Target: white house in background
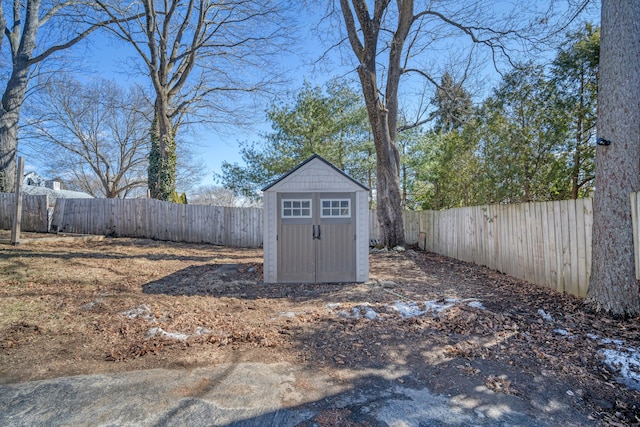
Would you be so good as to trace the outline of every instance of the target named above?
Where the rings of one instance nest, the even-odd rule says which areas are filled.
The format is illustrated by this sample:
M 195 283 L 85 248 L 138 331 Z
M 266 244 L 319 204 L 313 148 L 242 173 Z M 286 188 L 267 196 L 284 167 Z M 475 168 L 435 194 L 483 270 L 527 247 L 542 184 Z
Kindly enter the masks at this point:
M 314 155 L 263 189 L 264 246 L 264 283 L 273 283 L 366 282 L 369 277 L 369 212 L 368 207 L 369 189 L 346 174 L 318 155 Z
M 38 175 L 36 172 L 29 172 L 24 175 L 23 188 L 23 193 L 31 195 L 47 195 L 49 205 L 54 204 L 57 198 L 93 198 L 93 196 L 83 192 L 65 190 L 61 190 L 59 182 L 51 180 L 46 180 Z

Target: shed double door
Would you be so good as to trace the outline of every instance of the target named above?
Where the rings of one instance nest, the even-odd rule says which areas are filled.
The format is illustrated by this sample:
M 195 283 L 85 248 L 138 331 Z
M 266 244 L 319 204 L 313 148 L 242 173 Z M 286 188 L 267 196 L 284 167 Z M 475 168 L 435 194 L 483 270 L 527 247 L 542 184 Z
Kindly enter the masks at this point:
M 354 282 L 356 274 L 355 255 L 356 244 L 355 227 L 355 195 L 350 193 L 281 193 L 278 196 L 278 234 L 277 238 L 278 256 L 278 282 L 295 283 Z

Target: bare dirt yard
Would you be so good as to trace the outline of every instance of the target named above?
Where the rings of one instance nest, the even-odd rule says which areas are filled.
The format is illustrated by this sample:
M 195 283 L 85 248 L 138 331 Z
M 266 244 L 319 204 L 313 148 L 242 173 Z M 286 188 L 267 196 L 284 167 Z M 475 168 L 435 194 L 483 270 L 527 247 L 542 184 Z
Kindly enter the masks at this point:
M 40 240 L 14 246 L 0 245 L 0 383 L 10 383 L 72 375 L 158 368 L 192 368 L 230 362 L 288 362 L 328 371 L 349 368 L 409 367 L 413 376 L 401 381 L 426 383 L 433 392 L 452 395 L 480 382 L 494 392 L 514 395 L 540 410 L 553 410 L 553 405 L 570 407 L 573 412 L 588 415 L 595 425 L 640 425 L 640 319 L 610 320 L 585 310 L 579 299 L 540 288 L 487 269 L 417 250 L 371 253 L 371 281 L 365 284 L 271 285 L 262 284 L 262 251 L 136 239 L 72 240 Z

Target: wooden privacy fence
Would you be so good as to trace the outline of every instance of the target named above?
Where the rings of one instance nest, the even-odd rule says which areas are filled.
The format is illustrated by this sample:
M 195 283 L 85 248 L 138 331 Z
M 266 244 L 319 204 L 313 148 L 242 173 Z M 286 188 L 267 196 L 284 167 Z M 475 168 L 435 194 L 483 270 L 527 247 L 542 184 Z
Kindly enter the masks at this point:
M 403 211 L 403 219 L 405 234 L 405 239 L 408 244 L 417 244 L 419 239 L 421 219 L 426 211 Z M 377 210 L 369 210 L 369 240 L 377 240 L 381 239 L 382 234 L 380 225 L 377 218 Z
M 24 194 L 22 204 L 21 231 L 38 232 L 48 233 L 47 195 L 28 195 Z M 15 193 L 0 193 L 0 229 L 11 229 L 16 206 Z
M 130 237 L 149 238 L 161 240 L 216 244 L 237 247 L 258 247 L 262 245 L 262 210 L 258 208 L 235 208 L 200 205 L 186 205 L 170 203 L 151 199 L 57 199 L 52 220 L 52 231 L 87 234 L 98 234 L 116 237 Z
M 591 267 L 592 216 L 592 199 L 579 199 L 574 200 L 513 205 L 496 205 L 459 208 L 442 211 L 425 211 L 421 213 L 419 246 L 429 251 L 465 261 L 472 262 L 539 285 L 550 287 L 560 292 L 564 291 L 582 297 L 586 295 Z

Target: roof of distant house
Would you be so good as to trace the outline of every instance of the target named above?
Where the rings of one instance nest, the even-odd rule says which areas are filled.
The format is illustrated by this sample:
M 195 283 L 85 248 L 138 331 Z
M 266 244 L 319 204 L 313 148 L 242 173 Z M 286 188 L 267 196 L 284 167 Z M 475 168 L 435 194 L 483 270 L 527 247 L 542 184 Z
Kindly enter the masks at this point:
M 28 172 L 24 177 L 23 193 L 31 195 L 45 195 L 49 196 L 49 204 L 59 198 L 94 198 L 91 195 L 83 192 L 58 189 L 59 185 L 53 181 L 44 179 L 35 172 Z
M 66 190 L 56 190 L 49 188 L 41 186 L 27 185 L 23 185 L 23 193 L 33 195 L 45 195 L 49 196 L 53 198 L 93 198 L 93 196 L 83 192 L 74 191 Z

